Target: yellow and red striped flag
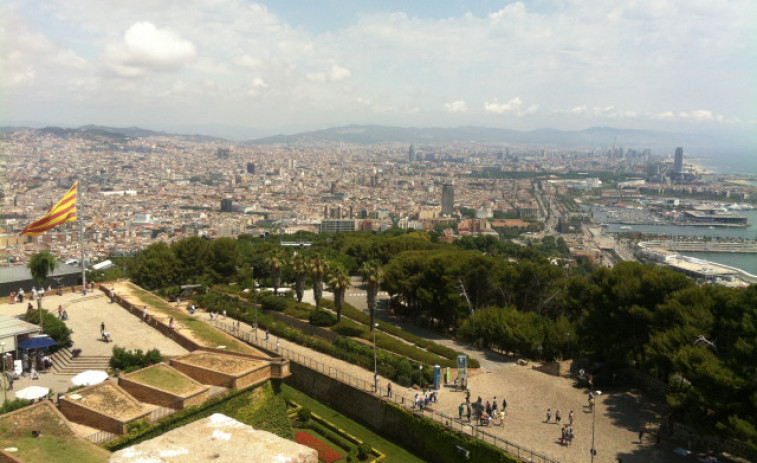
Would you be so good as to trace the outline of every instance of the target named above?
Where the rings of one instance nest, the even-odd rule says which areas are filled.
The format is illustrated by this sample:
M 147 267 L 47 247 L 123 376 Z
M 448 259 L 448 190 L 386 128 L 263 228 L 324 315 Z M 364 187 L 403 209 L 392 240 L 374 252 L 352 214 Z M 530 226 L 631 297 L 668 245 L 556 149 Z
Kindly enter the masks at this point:
M 54 206 L 41 218 L 26 226 L 20 234 L 21 235 L 37 236 L 45 232 L 58 225 L 70 222 L 74 222 L 77 220 L 76 209 L 76 204 L 78 179 L 58 203 Z

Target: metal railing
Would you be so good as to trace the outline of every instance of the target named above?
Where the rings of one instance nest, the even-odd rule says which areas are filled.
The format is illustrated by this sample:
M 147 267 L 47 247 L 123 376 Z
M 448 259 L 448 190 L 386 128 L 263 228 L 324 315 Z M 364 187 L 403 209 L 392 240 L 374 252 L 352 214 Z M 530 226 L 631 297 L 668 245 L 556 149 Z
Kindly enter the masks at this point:
M 240 339 L 281 356 L 293 362 L 330 377 L 347 385 L 368 393 L 375 395 L 380 399 L 394 404 L 416 415 L 430 419 L 450 429 L 457 431 L 495 446 L 505 451 L 510 455 L 523 461 L 539 463 L 559 463 L 559 461 L 512 442 L 483 430 L 481 426 L 465 422 L 459 419 L 434 410 L 431 402 L 428 407 L 416 408 L 413 400 L 393 391 L 391 396 L 380 394 L 381 388 L 375 391 L 373 381 L 364 380 L 302 354 L 282 346 L 277 342 L 265 338 L 265 334 L 258 333 L 257 340 L 254 332 L 242 329 L 225 322 L 214 320 L 212 324 L 216 327 Z

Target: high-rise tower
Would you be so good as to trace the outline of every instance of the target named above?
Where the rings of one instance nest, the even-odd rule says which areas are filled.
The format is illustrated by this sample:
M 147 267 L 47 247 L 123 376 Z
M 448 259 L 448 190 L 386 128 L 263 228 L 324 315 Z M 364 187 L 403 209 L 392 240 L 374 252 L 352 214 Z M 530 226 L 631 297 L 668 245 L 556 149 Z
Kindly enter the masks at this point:
M 675 151 L 674 164 L 674 172 L 677 173 L 682 173 L 683 171 L 683 148 L 681 147 L 677 147 Z
M 442 216 L 451 216 L 453 212 L 454 204 L 454 186 L 451 184 L 443 184 L 442 189 L 442 210 L 441 212 Z

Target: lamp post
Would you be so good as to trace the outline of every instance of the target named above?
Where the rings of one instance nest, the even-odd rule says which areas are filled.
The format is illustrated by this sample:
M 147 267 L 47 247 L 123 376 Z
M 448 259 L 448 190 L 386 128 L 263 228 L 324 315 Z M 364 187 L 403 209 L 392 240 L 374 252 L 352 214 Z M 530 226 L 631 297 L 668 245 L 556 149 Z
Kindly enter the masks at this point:
M 253 305 L 254 317 L 254 340 L 257 341 L 257 330 L 258 326 L 257 321 L 257 309 L 258 308 Z M 256 287 L 254 277 L 254 266 L 251 266 L 251 274 L 252 284 L 253 300 L 256 301 Z
M 592 420 L 592 438 L 591 451 L 590 449 L 591 455 L 591 463 L 595 462 L 594 461 L 594 456 L 596 455 L 595 442 L 595 431 L 596 411 L 597 405 L 595 398 L 595 403 L 592 411 L 593 415 Z M 598 398 L 602 393 L 601 391 L 595 391 L 595 397 Z
M 374 364 L 374 391 L 378 394 L 378 386 L 377 365 L 377 361 L 376 338 L 376 330 L 379 326 L 378 323 L 375 323 L 373 333 L 373 342 Z
M 5 350 L 4 352 L 5 346 L 5 342 L 0 342 L 0 358 L 2 362 L 2 381 L 4 396 L 4 400 L 3 404 L 7 404 L 7 390 L 8 384 L 5 372 L 6 370 L 6 363 Z

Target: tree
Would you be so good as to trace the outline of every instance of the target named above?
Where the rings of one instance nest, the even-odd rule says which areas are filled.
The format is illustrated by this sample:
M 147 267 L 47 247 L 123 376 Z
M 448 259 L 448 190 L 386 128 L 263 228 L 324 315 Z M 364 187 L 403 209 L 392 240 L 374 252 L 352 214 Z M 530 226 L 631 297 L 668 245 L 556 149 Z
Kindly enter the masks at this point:
M 361 273 L 367 288 L 367 301 L 370 317 L 370 328 L 372 332 L 375 328 L 375 313 L 377 305 L 377 296 L 383 277 L 383 270 L 381 264 L 376 261 L 368 261 L 370 262 L 365 262 L 361 268 Z
M 55 270 L 56 266 L 56 261 L 54 256 L 47 250 L 43 250 L 36 254 L 32 255 L 27 265 L 27 266 L 31 273 L 33 280 L 43 286 L 49 274 Z M 42 309 L 41 298 L 37 299 L 38 308 L 41 314 Z M 42 326 L 43 322 L 43 318 L 40 314 L 40 325 Z
M 345 292 L 351 285 L 350 275 L 345 272 L 341 267 L 337 267 L 332 273 L 329 282 L 328 282 L 334 294 L 334 303 L 337 313 L 337 323 L 341 321 L 341 315 L 344 303 Z
M 322 297 L 323 287 L 323 279 L 328 270 L 327 262 L 321 256 L 317 256 L 310 259 L 309 266 L 310 272 L 313 279 L 313 292 L 316 308 L 317 311 L 320 307 L 320 301 Z
M 302 302 L 305 286 L 305 278 L 308 268 L 306 260 L 300 254 L 296 254 L 291 260 L 291 268 L 295 275 L 295 291 L 298 302 Z
M 266 260 L 266 262 L 270 269 L 271 275 L 272 285 L 274 289 L 274 294 L 278 296 L 278 288 L 281 282 L 281 272 L 282 266 L 286 265 L 286 259 L 280 249 L 275 249 L 269 256 Z
M 178 261 L 173 253 L 166 243 L 162 242 L 158 242 L 152 244 L 143 250 L 134 260 L 129 263 L 129 273 L 134 283 L 142 287 L 150 289 L 154 289 L 166 287 L 177 284 L 178 280 L 177 275 Z
M 211 268 L 216 281 L 223 283 L 229 283 L 237 271 L 237 266 L 240 261 L 239 252 L 239 248 L 236 240 L 229 238 L 224 237 L 214 240 L 211 245 L 210 262 Z
M 27 265 L 27 266 L 30 271 L 33 280 L 38 284 L 43 285 L 49 274 L 53 272 L 57 266 L 55 258 L 49 251 L 43 250 L 36 254 L 32 255 Z
M 183 283 L 199 283 L 206 272 L 210 256 L 210 243 L 207 239 L 200 237 L 190 237 L 176 242 L 171 245 L 171 250 L 178 260 L 178 278 Z

